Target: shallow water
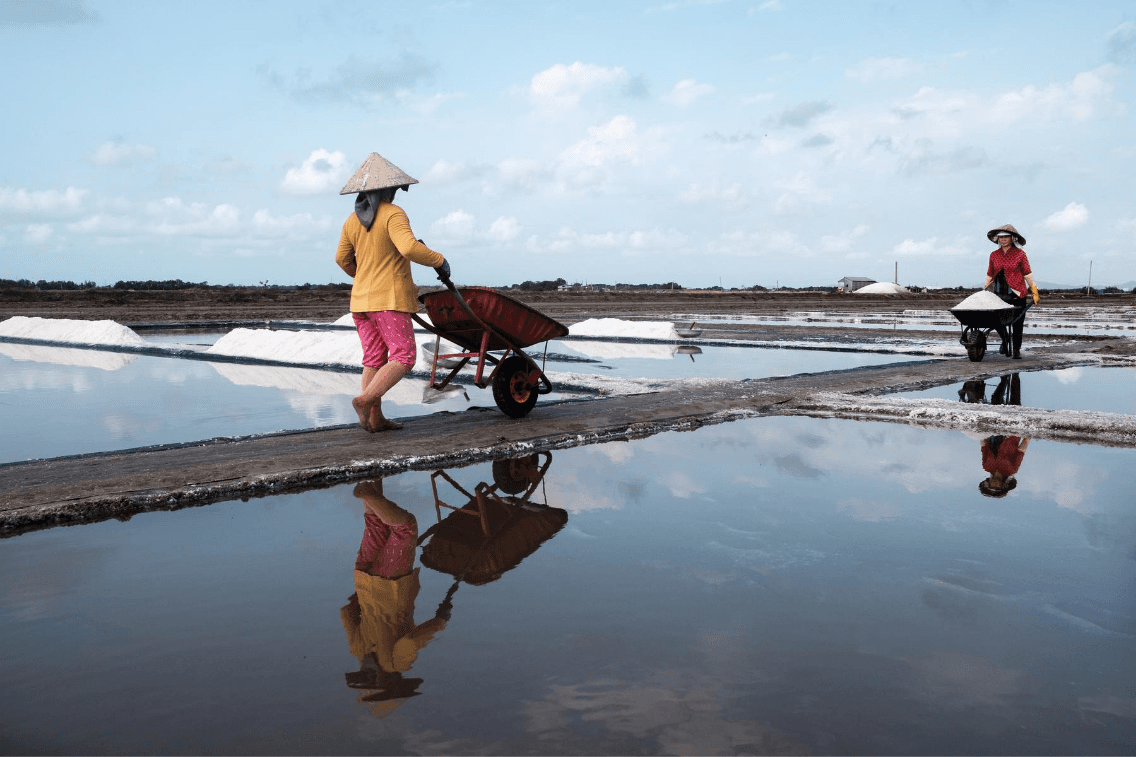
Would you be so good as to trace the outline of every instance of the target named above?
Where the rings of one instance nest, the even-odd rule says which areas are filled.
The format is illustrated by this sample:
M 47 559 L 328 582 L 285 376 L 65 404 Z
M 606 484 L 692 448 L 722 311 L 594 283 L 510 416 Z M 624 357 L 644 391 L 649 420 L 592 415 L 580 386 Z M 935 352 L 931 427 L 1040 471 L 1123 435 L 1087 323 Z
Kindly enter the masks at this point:
M 353 423 L 357 420 L 349 400 L 360 391 L 360 374 L 152 357 L 102 351 L 0 344 L 0 403 L 6 424 L 21 431 L 0 435 L 0 462 L 121 449 L 132 447 Z M 463 387 L 469 398 L 459 390 L 432 404 L 423 404 L 426 381 L 407 377 L 383 403 L 388 417 L 409 417 L 442 410 L 460 411 L 474 404 L 495 408 L 490 390 Z
M 586 364 L 549 362 L 549 369 L 565 372 L 594 374 L 619 378 L 695 378 L 753 379 L 872 366 L 927 359 L 926 356 L 816 350 L 735 347 L 699 346 L 696 352 L 683 345 L 572 340 L 552 342 L 549 348 L 552 352 L 600 361 Z
M 1136 415 L 1136 369 L 1113 367 L 1072 367 L 1058 370 L 1011 373 L 981 381 L 941 386 L 921 391 L 898 393 L 892 396 L 911 399 L 926 398 L 957 400 L 975 403 L 1010 404 L 1056 410 L 1081 410 Z
M 382 495 L 415 516 L 427 545 L 416 554 L 421 587 L 413 603 L 413 639 L 435 634 L 398 675 L 370 665 L 367 649 L 387 649 L 389 640 L 351 604 L 366 504 L 347 486 L 31 533 L 0 542 L 0 679 L 0 742 L 5 752 L 122 753 L 624 754 L 845 753 L 904 754 L 1131 754 L 1136 748 L 1136 702 L 1131 687 L 1136 647 L 1136 483 L 1130 474 L 1136 451 L 1032 441 L 1006 498 L 983 497 L 981 443 L 954 431 L 803 418 L 765 418 L 541 455 L 528 463 L 481 465 L 447 472 L 467 491 L 501 482 L 513 491 L 532 482 L 531 500 L 556 508 L 532 513 L 501 506 L 517 528 L 489 519 L 495 541 L 472 559 L 462 545 L 485 545 L 480 519 L 459 513 L 438 531 L 429 472 L 410 472 L 385 480 Z M 441 499 L 458 507 L 469 499 L 439 477 Z M 446 569 L 490 582 L 456 586 Z M 381 582 L 362 578 L 368 608 Z
M 957 301 L 939 311 L 923 310 L 889 310 L 882 307 L 878 313 L 833 310 L 792 312 L 781 314 L 672 314 L 671 318 L 678 323 L 688 324 L 692 321 L 704 324 L 768 324 L 772 326 L 818 326 L 897 331 L 914 330 L 947 331 L 961 332 L 961 325 L 948 309 L 966 297 L 961 294 Z M 1090 307 L 1041 307 L 1028 311 L 1026 322 L 1026 334 L 1073 335 L 1084 333 L 1096 336 L 1131 336 L 1136 327 L 1136 307 L 1101 309 Z

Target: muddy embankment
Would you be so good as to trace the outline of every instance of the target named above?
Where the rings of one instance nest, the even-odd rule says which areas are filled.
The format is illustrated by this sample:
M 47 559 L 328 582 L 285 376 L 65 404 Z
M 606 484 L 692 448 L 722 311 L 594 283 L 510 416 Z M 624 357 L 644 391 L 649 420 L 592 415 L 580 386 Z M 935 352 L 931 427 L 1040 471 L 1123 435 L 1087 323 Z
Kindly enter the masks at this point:
M 740 418 L 784 414 L 882 421 L 1121 446 L 1136 446 L 1136 416 L 965 404 L 940 400 L 904 401 L 883 396 L 888 392 L 923 388 L 1009 373 L 1108 363 L 1132 364 L 1136 340 L 1129 338 L 1066 336 L 1028 341 L 1025 360 L 1011 360 L 992 353 L 980 364 L 961 358 L 921 361 L 770 379 L 672 384 L 670 389 L 651 393 L 538 405 L 529 417 L 513 421 L 491 408 L 408 419 L 403 431 L 373 435 L 347 426 L 0 465 L 0 536 L 56 525 L 128 517 L 137 512 L 194 506 L 227 499 L 254 497 L 412 470 L 446 468 L 535 451 L 638 438 L 669 430 L 687 430 Z M 958 297 L 864 297 L 831 295 L 633 294 L 617 297 L 600 294 L 522 296 L 546 314 L 571 323 L 586 317 L 665 318 L 674 313 L 766 312 L 861 309 L 865 314 L 920 309 L 946 310 Z M 152 323 L 162 321 L 332 320 L 346 312 L 347 297 L 321 291 L 306 300 L 297 293 L 281 300 L 249 294 L 250 302 L 187 296 L 158 305 L 151 297 L 84 307 L 81 294 L 21 303 L 3 302 L 3 317 L 17 314 Z M 733 339 L 797 338 L 798 328 L 765 323 L 758 326 L 730 326 Z M 806 327 L 812 337 L 842 339 L 843 328 Z M 938 340 L 957 340 L 955 332 L 927 332 Z M 1096 298 L 1093 308 L 1109 307 L 1105 298 Z M 1130 301 L 1117 298 L 1114 307 L 1130 307 Z M 1050 306 L 1071 307 L 1076 303 L 1058 300 Z M 876 338 L 859 329 L 859 338 Z

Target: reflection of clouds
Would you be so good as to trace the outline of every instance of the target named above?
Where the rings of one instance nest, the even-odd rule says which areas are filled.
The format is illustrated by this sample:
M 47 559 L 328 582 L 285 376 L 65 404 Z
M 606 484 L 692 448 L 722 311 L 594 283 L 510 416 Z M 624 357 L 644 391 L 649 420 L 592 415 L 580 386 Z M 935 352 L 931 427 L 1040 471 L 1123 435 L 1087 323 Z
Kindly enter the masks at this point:
M 1001 703 L 1004 698 L 1017 694 L 1021 687 L 1022 672 L 998 668 L 989 659 L 960 652 L 936 652 L 923 659 L 910 663 L 918 675 L 918 692 L 931 698 L 954 700 L 958 706 L 993 705 Z
M 611 745 L 613 737 L 630 737 L 644 743 L 640 745 L 646 752 L 656 754 L 803 754 L 803 747 L 786 737 L 772 732 L 757 720 L 726 719 L 721 701 L 721 683 L 709 676 L 692 672 L 661 677 L 677 679 L 636 684 L 612 679 L 601 679 L 575 685 L 553 685 L 547 700 L 525 703 L 526 730 L 554 751 L 566 753 L 583 753 L 590 750 L 580 740 L 571 721 L 578 719 L 605 727 L 608 735 L 599 739 L 599 746 Z
M 704 494 L 708 489 L 698 482 L 690 475 L 682 471 L 672 471 L 660 477 L 660 481 L 676 498 L 689 499 L 694 494 Z
M 1066 385 L 1076 384 L 1082 378 L 1083 372 L 1082 367 L 1078 366 L 1062 369 L 1058 369 L 1051 371 L 1052 375 L 1056 377 L 1061 384 Z
M 141 415 L 130 413 L 107 413 L 99 416 L 99 421 L 110 437 L 117 440 L 128 439 L 139 433 L 152 433 L 160 430 L 163 424 L 161 416 L 157 414 Z
M 821 476 L 823 471 L 808 464 L 803 461 L 800 454 L 795 453 L 774 458 L 774 463 L 779 472 L 798 478 L 815 478 Z
M 1107 691 L 1098 696 L 1092 697 L 1079 697 L 1078 702 L 1078 708 L 1081 712 L 1104 713 L 1131 720 L 1136 720 L 1136 699 L 1127 699 L 1118 697 Z
M 1096 484 L 1107 479 L 1107 471 L 1101 467 L 1084 465 L 1070 460 L 1058 460 L 1043 466 L 1029 466 L 1027 475 L 1024 469 L 1018 476 L 1019 487 L 1040 499 L 1051 499 L 1060 507 L 1072 510 L 1082 515 L 1091 515 L 1098 511 L 1098 497 L 1096 493 Z M 1039 445 L 1035 444 L 1027 451 L 1023 469 L 1031 460 L 1030 455 Z
M 608 458 L 612 463 L 619 464 L 623 463 L 630 459 L 634 456 L 634 450 L 633 445 L 625 441 L 615 441 L 591 445 L 584 448 L 587 452 L 602 455 Z
M 856 520 L 875 522 L 893 519 L 903 514 L 904 510 L 900 505 L 893 503 L 856 497 L 840 501 L 837 506 L 837 510 Z
M 733 478 L 734 482 L 755 488 L 766 488 L 770 485 L 768 480 L 764 477 L 745 475 L 747 474 L 736 474 Z

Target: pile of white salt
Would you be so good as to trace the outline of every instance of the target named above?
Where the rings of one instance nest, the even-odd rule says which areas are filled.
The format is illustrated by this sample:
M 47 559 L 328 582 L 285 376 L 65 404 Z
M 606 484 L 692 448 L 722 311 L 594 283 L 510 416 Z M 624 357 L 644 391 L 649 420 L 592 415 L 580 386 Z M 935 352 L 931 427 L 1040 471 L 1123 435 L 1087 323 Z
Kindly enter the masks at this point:
M 994 310 L 1010 309 L 1014 307 L 1007 303 L 993 293 L 987 290 L 981 290 L 971 295 L 950 310 L 969 311 Z

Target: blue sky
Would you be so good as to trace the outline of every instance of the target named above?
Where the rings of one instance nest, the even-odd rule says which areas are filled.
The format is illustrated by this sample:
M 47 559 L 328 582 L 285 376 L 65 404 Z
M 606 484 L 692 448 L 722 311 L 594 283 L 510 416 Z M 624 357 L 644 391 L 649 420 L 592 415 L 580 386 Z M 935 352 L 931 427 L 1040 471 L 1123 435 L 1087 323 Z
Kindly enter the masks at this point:
M 531 279 L 639 283 L 676 281 L 685 286 L 830 285 L 848 274 L 890 280 L 898 262 L 900 284 L 981 286 L 991 227 L 1012 222 L 1024 235 L 1040 282 L 1085 284 L 1119 284 L 1136 280 L 1135 121 L 1136 5 L 1130 2 L 811 2 L 803 0 L 694 0 L 592 3 L 116 2 L 97 0 L 0 2 L 4 161 L 0 162 L 0 278 L 96 280 L 177 278 L 214 283 L 319 283 L 348 280 L 332 262 L 339 231 L 353 204 L 337 190 L 369 152 L 377 151 L 421 182 L 399 198 L 418 236 L 448 257 L 459 284 L 503 285 Z

